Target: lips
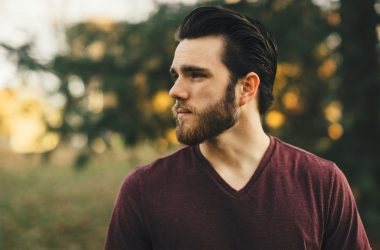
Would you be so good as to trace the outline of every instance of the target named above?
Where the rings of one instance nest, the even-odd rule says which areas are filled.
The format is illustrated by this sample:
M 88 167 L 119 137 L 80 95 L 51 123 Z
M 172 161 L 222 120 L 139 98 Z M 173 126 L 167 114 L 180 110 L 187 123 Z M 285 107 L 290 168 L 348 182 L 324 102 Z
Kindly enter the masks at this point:
M 176 111 L 177 114 L 186 114 L 191 113 L 191 111 L 187 109 L 183 108 L 178 108 Z
M 175 119 L 179 119 L 182 120 L 182 119 L 191 115 L 196 114 L 191 106 L 179 101 L 177 101 L 175 105 L 172 108 L 173 115 Z

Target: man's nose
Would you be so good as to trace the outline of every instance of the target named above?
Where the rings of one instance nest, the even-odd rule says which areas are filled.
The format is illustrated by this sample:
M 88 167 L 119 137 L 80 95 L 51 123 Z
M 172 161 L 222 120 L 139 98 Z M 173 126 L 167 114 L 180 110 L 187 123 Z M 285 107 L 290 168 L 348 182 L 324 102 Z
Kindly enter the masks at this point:
M 185 100 L 189 98 L 189 90 L 184 81 L 179 78 L 175 81 L 175 82 L 171 89 L 170 88 L 169 94 L 172 98 L 177 99 Z

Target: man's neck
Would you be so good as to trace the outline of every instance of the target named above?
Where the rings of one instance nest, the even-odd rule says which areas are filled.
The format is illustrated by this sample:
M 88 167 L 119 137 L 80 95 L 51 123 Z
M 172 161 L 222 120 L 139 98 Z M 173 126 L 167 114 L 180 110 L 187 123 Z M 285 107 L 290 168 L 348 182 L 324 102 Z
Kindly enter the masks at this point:
M 270 140 L 263 130 L 259 117 L 250 117 L 248 120 L 247 117 L 240 117 L 239 122 L 233 127 L 212 140 L 208 140 L 200 144 L 200 150 L 205 157 L 219 174 L 224 179 L 234 188 L 238 190 L 248 181 L 258 166 L 270 143 Z

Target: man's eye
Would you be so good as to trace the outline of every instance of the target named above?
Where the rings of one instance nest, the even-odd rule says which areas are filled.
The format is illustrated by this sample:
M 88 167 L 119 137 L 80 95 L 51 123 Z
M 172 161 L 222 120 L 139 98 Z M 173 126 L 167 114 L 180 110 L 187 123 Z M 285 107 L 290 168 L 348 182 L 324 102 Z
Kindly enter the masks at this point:
M 206 77 L 204 74 L 200 73 L 192 72 L 191 74 L 191 78 L 194 78 L 192 79 L 197 78 L 202 78 Z

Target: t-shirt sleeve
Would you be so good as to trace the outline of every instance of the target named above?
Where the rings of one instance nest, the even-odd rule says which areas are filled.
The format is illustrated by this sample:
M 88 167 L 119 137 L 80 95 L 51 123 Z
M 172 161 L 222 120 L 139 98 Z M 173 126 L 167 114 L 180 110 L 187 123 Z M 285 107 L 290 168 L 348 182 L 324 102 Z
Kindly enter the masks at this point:
M 151 246 L 147 231 L 143 222 L 142 209 L 142 196 L 139 183 L 139 178 L 140 168 L 130 174 L 125 180 L 118 194 L 109 225 L 105 245 L 105 250 L 117 250 L 121 249 L 146 250 L 151 249 Z
M 328 213 L 327 223 L 323 243 L 323 249 L 371 249 L 369 242 L 356 205 L 355 200 L 346 178 L 337 166 L 334 166 L 334 172 L 331 183 L 330 196 L 327 213 Z

